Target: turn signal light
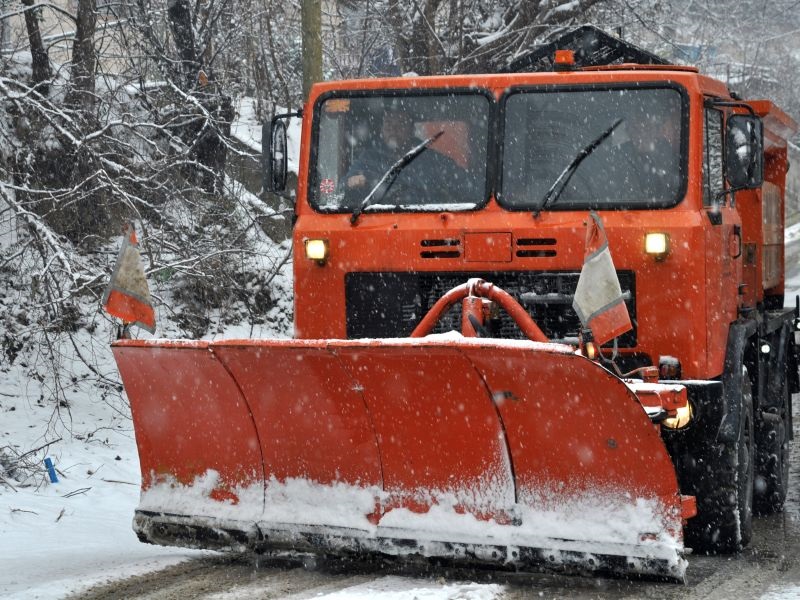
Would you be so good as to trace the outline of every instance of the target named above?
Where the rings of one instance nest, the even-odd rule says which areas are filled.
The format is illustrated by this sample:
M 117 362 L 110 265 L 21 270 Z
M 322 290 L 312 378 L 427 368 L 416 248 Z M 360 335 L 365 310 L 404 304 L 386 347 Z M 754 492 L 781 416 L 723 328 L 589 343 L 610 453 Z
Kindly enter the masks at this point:
M 307 258 L 322 264 L 327 260 L 329 251 L 329 245 L 328 240 L 320 239 L 308 239 L 304 241 L 305 249 L 305 253 Z
M 665 233 L 647 233 L 645 237 L 645 252 L 650 255 L 653 255 L 658 260 L 662 260 L 669 254 L 669 236 Z
M 574 70 L 576 61 L 575 58 L 575 54 L 573 50 L 565 49 L 556 50 L 554 58 L 554 70 L 561 71 Z
M 687 403 L 687 404 L 676 409 L 676 416 L 664 419 L 661 423 L 662 425 L 671 429 L 680 429 L 686 427 L 692 419 L 693 415 L 691 404 Z

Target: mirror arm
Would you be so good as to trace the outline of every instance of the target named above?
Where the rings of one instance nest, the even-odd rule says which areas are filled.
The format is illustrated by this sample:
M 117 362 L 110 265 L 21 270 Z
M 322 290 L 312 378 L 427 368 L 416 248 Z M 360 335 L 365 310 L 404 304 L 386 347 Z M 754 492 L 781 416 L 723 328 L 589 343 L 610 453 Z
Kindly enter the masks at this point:
M 271 125 L 274 125 L 275 122 L 282 119 L 295 118 L 302 118 L 303 114 L 303 109 L 301 108 L 296 111 L 292 111 L 284 113 L 277 114 L 272 117 L 271 121 Z
M 746 185 L 741 186 L 729 187 L 723 191 L 716 193 L 714 197 L 714 203 L 719 204 L 722 199 L 729 194 L 733 194 L 735 192 L 754 188 Z
M 731 101 L 727 101 L 711 98 L 705 100 L 704 105 L 705 107 L 714 108 L 723 107 L 744 108 L 749 112 L 752 117 L 757 117 L 757 115 L 752 107 L 748 104 L 744 102 Z

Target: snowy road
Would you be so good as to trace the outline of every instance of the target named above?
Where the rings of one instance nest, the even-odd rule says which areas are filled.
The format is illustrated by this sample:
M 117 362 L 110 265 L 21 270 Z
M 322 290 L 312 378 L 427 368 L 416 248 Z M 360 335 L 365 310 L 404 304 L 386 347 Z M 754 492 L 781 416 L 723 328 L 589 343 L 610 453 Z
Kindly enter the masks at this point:
M 757 520 L 755 542 L 749 550 L 737 557 L 694 557 L 690 559 L 689 580 L 686 586 L 667 583 L 480 571 L 439 569 L 426 572 L 414 568 L 324 565 L 309 570 L 297 565 L 264 564 L 257 566 L 247 560 L 229 560 L 222 557 L 190 561 L 156 573 L 141 576 L 85 592 L 78 597 L 85 599 L 120 599 L 133 597 L 156 600 L 187 598 L 229 600 L 250 598 L 299 600 L 313 598 L 329 600 L 364 600 L 375 598 L 382 600 L 434 600 L 457 599 L 472 600 L 541 598 L 612 599 L 635 598 L 727 599 L 731 598 L 781 600 L 800 597 L 800 520 L 795 489 L 793 513 Z
M 660 599 L 745 599 L 784 600 L 800 598 L 800 452 L 796 447 L 792 459 L 791 487 L 785 513 L 754 519 L 754 541 L 744 553 L 729 557 L 690 556 L 687 585 L 659 582 L 476 570 L 395 565 L 342 564 L 337 562 L 307 568 L 295 563 L 264 563 L 256 565 L 250 559 L 233 559 L 220 555 L 192 560 L 155 572 L 94 588 L 73 597 L 90 600 L 137 598 L 151 600 L 174 600 L 188 598 L 215 600 L 273 599 L 302 600 L 308 599 L 341 600 L 519 600 L 528 598 L 621 599 L 647 598 Z M 795 402 L 795 440 L 800 439 L 800 402 Z

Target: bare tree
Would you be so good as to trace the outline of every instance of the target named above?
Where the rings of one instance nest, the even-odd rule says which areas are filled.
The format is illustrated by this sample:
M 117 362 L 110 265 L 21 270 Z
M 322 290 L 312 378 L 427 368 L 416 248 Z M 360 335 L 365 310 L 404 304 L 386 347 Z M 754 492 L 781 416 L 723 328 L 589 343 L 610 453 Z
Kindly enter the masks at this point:
M 579 23 L 593 6 L 610 0 L 415 0 L 411 2 L 387 0 L 385 17 L 393 33 L 396 56 L 402 71 L 411 71 L 423 74 L 473 72 L 491 72 L 507 65 L 520 53 L 533 48 L 537 42 L 555 29 Z
M 631 39 L 653 51 L 677 62 L 698 66 L 702 71 L 725 82 L 735 91 L 746 97 L 754 98 L 767 97 L 775 101 L 796 118 L 800 116 L 800 101 L 795 91 L 799 83 L 800 17 L 797 0 L 776 0 L 756 4 L 724 0 L 661 0 L 654 2 L 639 0 L 626 0 L 604 4 L 599 16 L 605 22 L 616 21 Z
M 73 46 L 70 89 L 70 93 L 67 97 L 67 102 L 71 104 L 76 103 L 82 106 L 84 114 L 91 114 L 95 96 L 96 64 L 97 60 L 95 48 L 95 40 L 97 13 L 96 0 L 78 0 L 75 37 Z
M 302 36 L 303 58 L 303 96 L 307 99 L 311 86 L 315 83 L 322 80 L 322 45 L 321 4 L 320 0 L 302 0 Z
M 52 78 L 52 73 L 48 56 L 43 44 L 41 34 L 39 27 L 39 20 L 40 8 L 34 4 L 34 0 L 22 0 L 22 3 L 25 7 L 25 21 L 30 47 L 32 58 L 32 80 L 42 94 L 47 95 L 49 91 L 49 87 L 46 83 Z

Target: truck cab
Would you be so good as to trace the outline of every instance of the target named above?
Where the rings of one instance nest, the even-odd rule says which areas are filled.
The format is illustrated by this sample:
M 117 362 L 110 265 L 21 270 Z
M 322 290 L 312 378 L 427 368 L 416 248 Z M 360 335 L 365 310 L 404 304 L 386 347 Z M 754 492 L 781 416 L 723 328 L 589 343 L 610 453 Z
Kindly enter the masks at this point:
M 727 330 L 740 312 L 765 302 L 782 306 L 782 245 L 775 240 L 782 227 L 783 185 L 787 164 L 771 157 L 787 150 L 768 127 L 765 192 L 752 186 L 734 191 L 725 176 L 726 140 L 745 135 L 741 154 L 761 152 L 760 120 L 720 83 L 686 67 L 630 68 L 526 74 L 383 79 L 320 84 L 314 88 L 305 117 L 295 230 L 296 330 L 302 338 L 406 337 L 440 294 L 471 277 L 482 276 L 517 296 L 551 339 L 577 340 L 581 323 L 570 305 L 583 260 L 585 230 L 590 209 L 601 215 L 634 328 L 615 341 L 617 355 L 625 370 L 659 363 L 661 357 L 677 358 L 683 378 L 709 379 L 722 374 Z M 401 111 L 411 124 L 412 136 L 395 156 L 440 133 L 401 173 L 385 193 L 380 190 L 361 208 L 377 181 L 350 188 L 348 182 L 370 157 L 380 157 L 384 117 L 390 111 Z M 576 155 L 615 122 L 619 125 L 577 168 L 567 184 L 543 206 L 547 193 Z M 490 328 L 496 337 L 522 337 L 510 321 L 499 315 Z M 319 239 L 326 249 L 324 260 L 304 256 L 308 241 Z M 775 106 L 761 101 L 756 109 L 791 125 Z M 767 195 L 769 225 L 761 225 L 761 195 Z M 460 321 L 456 310 L 439 328 L 444 331 Z

